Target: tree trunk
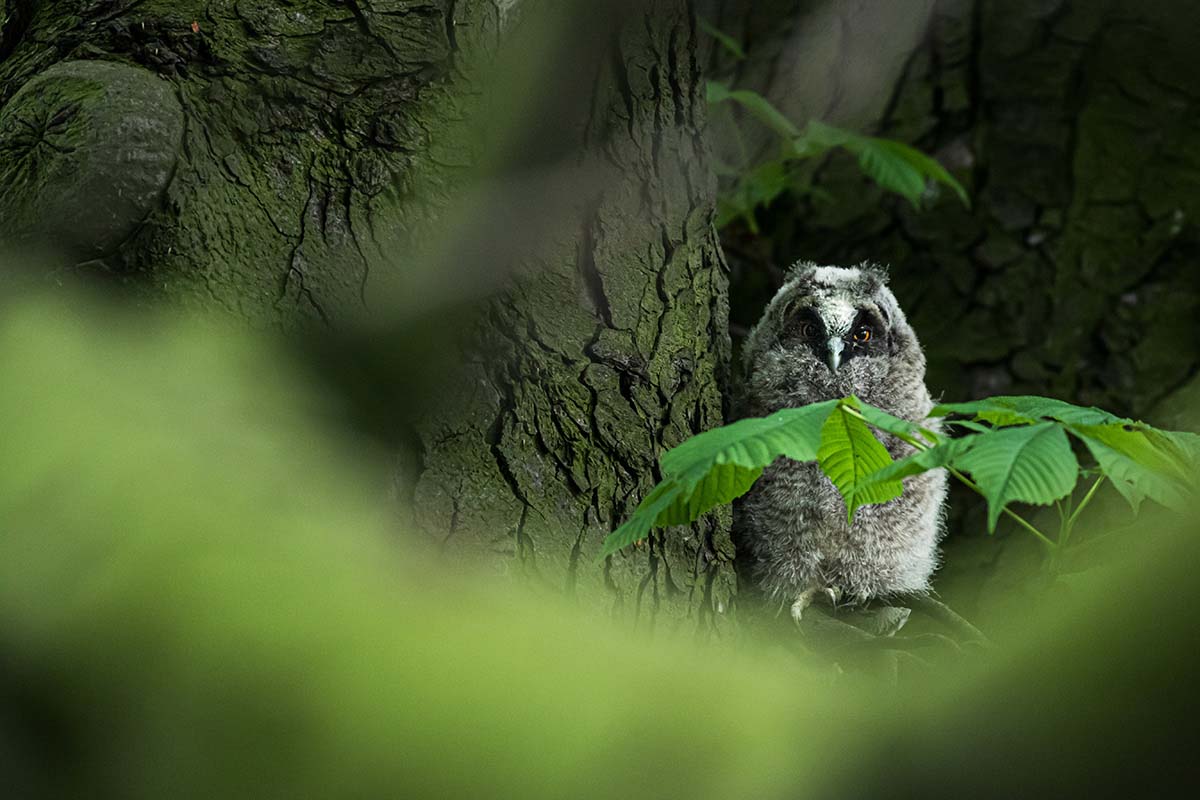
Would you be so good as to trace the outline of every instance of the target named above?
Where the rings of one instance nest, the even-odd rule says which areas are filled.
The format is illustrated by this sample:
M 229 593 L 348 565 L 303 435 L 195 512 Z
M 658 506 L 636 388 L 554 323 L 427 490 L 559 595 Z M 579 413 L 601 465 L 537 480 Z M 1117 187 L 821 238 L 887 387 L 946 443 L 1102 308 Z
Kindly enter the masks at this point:
M 413 425 L 420 464 L 409 482 L 416 522 L 456 555 L 485 556 L 501 571 L 642 625 L 711 630 L 730 608 L 734 589 L 727 516 L 655 537 L 639 549 L 596 563 L 600 544 L 654 482 L 660 451 L 722 420 L 721 379 L 728 361 L 725 268 L 711 220 L 715 191 L 707 161 L 698 37 L 690 5 L 682 0 L 572 7 L 568 25 L 535 27 L 535 4 L 465 0 L 316 2 L 5 0 L 0 7 L 0 236 L 9 247 L 55 247 L 60 262 L 180 306 L 224 309 L 268 327 L 316 319 L 337 330 L 381 300 L 420 306 L 431 264 L 474 267 L 439 276 L 443 284 L 495 282 L 493 257 L 513 279 L 454 338 L 464 361 L 437 390 L 438 404 Z M 543 67 L 522 97 L 489 98 L 488 69 L 530 29 L 551 38 L 517 55 Z M 479 177 L 477 168 L 504 188 L 537 167 L 552 177 L 532 184 L 533 198 L 502 192 L 483 208 L 509 215 L 449 213 L 457 190 Z M 522 112 L 521 125 L 502 131 L 496 117 Z M 441 254 L 421 267 L 417 243 Z M 446 231 L 449 216 L 467 225 Z
M 702 133 L 705 112 L 694 22 L 686 2 L 637 3 L 606 46 L 584 104 L 568 107 L 575 159 L 614 176 L 599 187 L 583 190 L 581 212 L 571 235 L 541 250 L 535 271 L 520 278 L 517 289 L 498 298 L 475 330 L 478 356 L 448 392 L 447 406 L 420 427 L 425 467 L 414 493 L 418 518 L 423 528 L 447 532 L 446 548 L 494 551 L 498 568 L 524 576 L 534 584 L 645 625 L 711 629 L 729 609 L 734 589 L 727 515 L 686 530 L 655 534 L 642 548 L 597 565 L 595 559 L 604 536 L 621 522 L 654 483 L 658 454 L 690 435 L 722 421 L 721 379 L 728 360 L 725 269 L 711 220 L 715 192 Z

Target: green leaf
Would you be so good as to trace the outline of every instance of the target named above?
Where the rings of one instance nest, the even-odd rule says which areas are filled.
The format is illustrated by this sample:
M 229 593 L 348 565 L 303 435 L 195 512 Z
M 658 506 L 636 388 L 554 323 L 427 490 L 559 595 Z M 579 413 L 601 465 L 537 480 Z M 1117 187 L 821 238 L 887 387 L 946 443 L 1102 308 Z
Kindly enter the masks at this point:
M 864 136 L 813 120 L 809 122 L 803 134 L 792 142 L 792 154 L 798 158 L 811 157 L 834 147 L 841 147 L 858 157 L 859 165 L 867 175 L 884 188 L 902 195 L 915 207 L 919 207 L 928 180 L 947 186 L 954 192 L 965 206 L 970 206 L 969 198 L 963 186 L 935 159 L 904 143 L 882 138 Z
M 936 417 L 954 414 L 966 416 L 998 426 L 1031 424 L 1044 419 L 1056 420 L 1067 424 L 1100 425 L 1113 423 L 1130 424 L 1130 420 L 1123 419 L 1097 408 L 1077 406 L 1057 399 L 1035 396 L 997 396 L 971 402 L 940 404 L 931 409 L 930 416 Z
M 710 80 L 706 82 L 706 102 L 711 105 L 716 105 L 730 98 L 731 88 L 722 82 Z
M 764 468 L 781 456 L 808 462 L 817 458 L 823 424 L 839 401 L 832 400 L 798 408 L 784 409 L 764 418 L 749 418 L 694 436 L 664 454 L 660 460 L 664 480 L 645 497 L 628 520 L 605 539 L 600 555 L 601 559 L 646 536 L 653 527 L 688 523 L 713 507 L 729 502 L 749 490 Z
M 948 440 L 913 422 L 892 415 L 852 396 L 843 400 L 843 407 L 850 407 L 857 411 L 869 425 L 905 440 L 923 440 L 933 446 L 916 452 L 905 458 L 894 461 L 864 477 L 860 482 L 859 489 L 866 497 L 878 487 L 887 487 L 898 480 L 949 464 L 953 457 L 964 451 L 970 444 L 970 439 Z M 869 504 L 874 501 L 864 499 L 861 504 Z
M 706 85 L 706 100 L 711 105 L 731 101 L 737 103 L 758 120 L 781 136 L 790 141 L 800 136 L 799 128 L 763 96 L 751 90 L 740 89 L 736 90 L 716 81 L 708 81 Z
M 891 456 L 862 419 L 846 410 L 846 404 L 839 404 L 834 412 L 830 413 L 822 427 L 817 459 L 819 465 L 844 498 L 847 509 L 847 520 L 852 524 L 855 511 L 863 504 L 882 503 L 901 495 L 903 487 L 899 480 L 866 483 L 865 478 L 892 463 Z
M 1077 482 L 1078 466 L 1066 435 L 1060 426 L 1051 422 L 1040 422 L 1029 426 L 1001 429 L 972 437 L 973 444 L 953 459 L 953 465 L 970 473 L 988 502 L 988 530 L 993 533 L 998 518 L 1007 504 L 1016 501 L 1039 505 L 1048 505 L 1068 494 Z
M 919 208 L 926 186 L 926 177 L 906 160 L 898 157 L 888 148 L 868 143 L 864 140 L 850 145 L 846 148 L 858 154 L 858 161 L 862 171 L 883 188 L 899 194 L 909 201 L 914 208 Z
M 751 468 L 766 466 L 782 455 L 801 462 L 816 458 L 823 423 L 839 401 L 832 400 L 796 408 L 784 409 L 763 418 L 748 418 L 692 437 L 663 455 L 661 461 L 664 475 L 685 480 L 697 480 L 714 465 L 729 463 Z
M 773 159 L 743 173 L 738 173 L 736 182 L 732 188 L 721 193 L 718 199 L 717 227 L 720 228 L 737 218 L 744 218 L 752 233 L 759 233 L 754 214 L 756 208 L 769 205 L 782 193 L 792 187 L 793 177 L 787 163 L 780 159 Z
M 878 138 L 870 138 L 872 147 L 894 159 L 906 162 L 913 169 L 924 178 L 930 179 L 951 189 L 966 207 L 970 207 L 969 198 L 964 187 L 935 159 L 917 149 L 897 141 Z
M 947 420 L 945 424 L 955 426 L 974 433 L 987 433 L 992 429 L 987 426 L 970 420 Z
M 1188 465 L 1188 473 L 1194 481 L 1200 472 L 1200 435 L 1191 432 L 1179 431 L 1160 431 L 1160 433 L 1168 438 L 1178 450 Z
M 763 467 L 749 468 L 733 464 L 721 464 L 711 469 L 690 491 L 681 491 L 671 505 L 660 513 L 653 524 L 658 527 L 687 524 L 713 508 L 729 503 L 749 491 L 763 471 Z
M 683 492 L 682 488 L 676 481 L 666 480 L 656 486 L 639 504 L 629 519 L 609 535 L 604 542 L 597 560 L 601 560 L 631 544 L 645 538 L 656 524 L 659 517 L 678 501 Z
M 860 138 L 857 134 L 823 123 L 817 120 L 810 120 L 801 136 L 796 138 L 793 143 L 793 148 L 797 157 L 809 156 L 836 147 L 840 147 Z
M 868 424 L 902 439 L 911 438 L 923 439 L 932 444 L 941 440 L 936 434 L 914 422 L 897 417 L 874 406 L 863 402 L 853 395 L 843 400 L 843 407 L 847 406 L 859 412 Z
M 925 450 L 918 451 L 909 456 L 894 461 L 880 470 L 865 477 L 861 483 L 864 488 L 877 484 L 899 480 L 931 470 L 950 466 L 978 440 L 975 436 L 956 439 L 944 439 L 938 444 Z
M 734 192 L 737 198 L 736 205 L 745 209 L 752 210 L 760 206 L 767 206 L 789 187 L 790 179 L 786 164 L 780 160 L 771 160 L 758 166 L 740 176 Z
M 703 31 L 711 36 L 736 58 L 740 60 L 746 58 L 746 53 L 738 41 L 729 35 L 721 31 L 706 20 L 702 18 L 698 18 L 698 22 L 700 27 Z
M 1144 499 L 1148 497 L 1165 506 L 1178 510 L 1186 510 L 1190 496 L 1194 495 L 1196 477 L 1194 455 L 1190 452 L 1186 434 L 1164 432 L 1145 426 L 1115 423 L 1104 425 L 1071 425 L 1067 428 L 1084 442 L 1102 470 L 1136 513 Z
M 886 502 L 902 494 L 904 479 L 933 469 L 950 468 L 970 472 L 989 505 L 988 531 L 994 531 L 999 516 L 1010 502 L 1047 505 L 1069 494 L 1080 472 L 1066 432 L 1083 441 L 1099 464 L 1099 472 L 1109 478 L 1136 510 L 1146 496 L 1169 507 L 1183 507 L 1195 493 L 1196 474 L 1200 471 L 1200 435 L 1157 430 L 1141 422 L 1126 421 L 1102 410 L 1036 396 L 1003 396 L 934 407 L 930 417 L 960 414 L 992 424 L 993 428 L 971 421 L 950 421 L 974 433 L 957 439 L 949 439 L 914 422 L 896 417 L 853 396 L 744 420 L 694 436 L 661 456 L 663 480 L 643 499 L 629 519 L 604 541 L 601 558 L 645 537 L 655 527 L 686 524 L 716 506 L 728 503 L 750 489 L 766 467 L 782 456 L 799 461 L 816 460 L 844 498 L 849 522 L 862 505 Z M 872 427 L 917 446 L 922 438 L 931 445 L 895 462 L 873 432 Z
M 717 228 L 721 229 L 738 219 L 746 217 L 749 230 L 757 236 L 758 230 L 757 225 L 753 218 L 752 209 L 746 209 L 738 204 L 732 199 L 724 197 L 718 197 L 717 206 L 717 211 L 714 224 Z

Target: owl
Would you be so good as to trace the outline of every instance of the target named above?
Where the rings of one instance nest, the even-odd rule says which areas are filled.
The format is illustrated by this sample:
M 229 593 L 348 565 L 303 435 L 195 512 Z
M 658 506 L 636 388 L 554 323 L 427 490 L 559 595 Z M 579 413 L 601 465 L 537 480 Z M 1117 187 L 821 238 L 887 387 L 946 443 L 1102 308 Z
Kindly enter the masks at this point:
M 735 508 L 734 536 L 740 560 L 747 560 L 750 581 L 772 601 L 791 605 L 792 616 L 798 620 L 814 599 L 824 597 L 834 604 L 927 590 L 937 562 L 947 477 L 941 469 L 904 479 L 903 495 L 885 503 L 861 507 L 849 525 L 843 498 L 815 462 L 802 463 L 782 458 L 771 464 Z M 852 395 L 906 420 L 924 421 L 933 404 L 924 381 L 924 353 L 879 268 L 868 264 L 847 268 L 800 263 L 794 267 L 744 344 L 741 411 L 744 416 L 764 416 L 774 411 Z M 910 454 L 913 447 L 887 434 L 878 435 L 894 459 Z M 935 420 L 923 424 L 937 430 Z

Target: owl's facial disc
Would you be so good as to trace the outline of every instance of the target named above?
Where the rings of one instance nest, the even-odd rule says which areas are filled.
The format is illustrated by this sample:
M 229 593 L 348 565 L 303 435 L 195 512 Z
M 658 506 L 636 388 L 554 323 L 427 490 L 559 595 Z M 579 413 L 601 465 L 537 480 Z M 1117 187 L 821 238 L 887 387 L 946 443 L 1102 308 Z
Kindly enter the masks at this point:
M 841 298 L 805 297 L 789 310 L 789 321 L 785 328 L 785 339 L 795 337 L 829 368 L 831 373 L 837 373 L 853 358 L 865 355 L 885 355 L 886 349 L 887 331 L 877 310 L 870 307 L 857 307 Z

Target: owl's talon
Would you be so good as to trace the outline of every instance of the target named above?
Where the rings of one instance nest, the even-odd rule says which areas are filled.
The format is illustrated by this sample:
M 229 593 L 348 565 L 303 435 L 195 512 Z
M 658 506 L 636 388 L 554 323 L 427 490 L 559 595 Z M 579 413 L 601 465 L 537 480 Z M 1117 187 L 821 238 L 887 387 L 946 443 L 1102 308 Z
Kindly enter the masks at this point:
M 804 610 L 811 605 L 815 598 L 818 590 L 814 588 L 810 588 L 805 590 L 799 594 L 789 610 L 794 623 L 799 624 L 802 619 Z
M 840 587 L 832 586 L 827 586 L 822 591 L 822 593 L 829 603 L 831 607 L 836 608 L 843 598 L 843 592 Z

